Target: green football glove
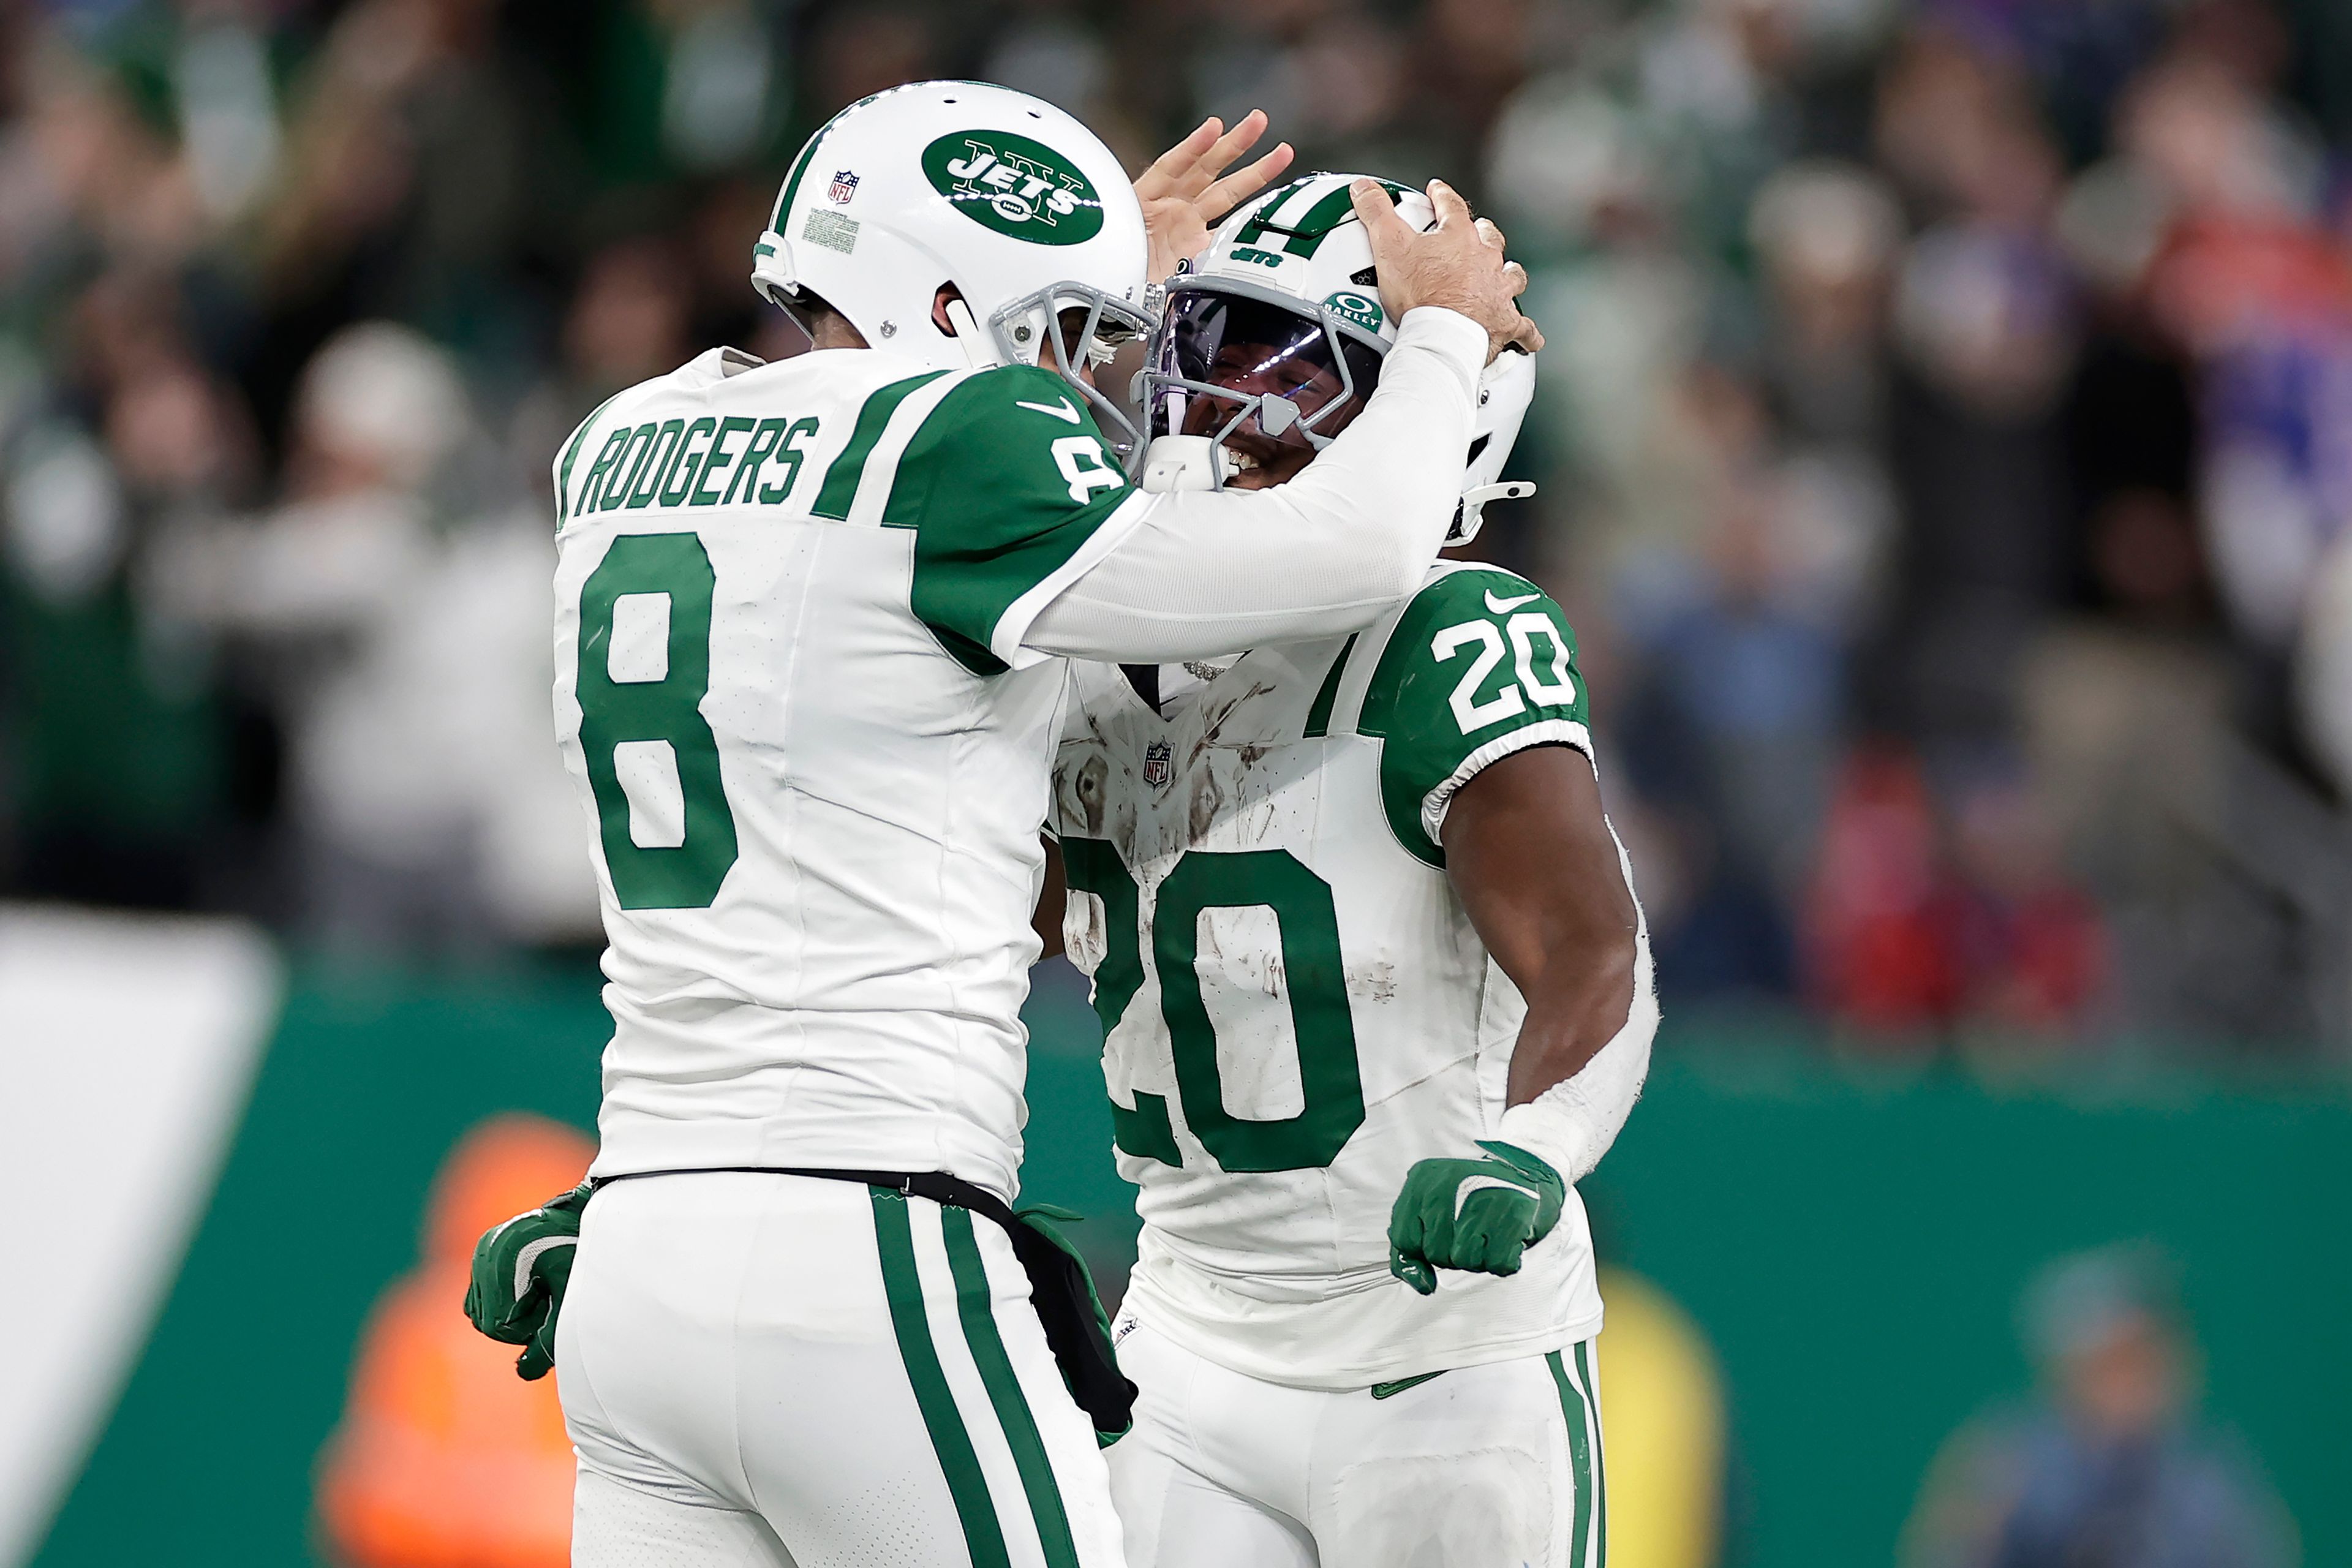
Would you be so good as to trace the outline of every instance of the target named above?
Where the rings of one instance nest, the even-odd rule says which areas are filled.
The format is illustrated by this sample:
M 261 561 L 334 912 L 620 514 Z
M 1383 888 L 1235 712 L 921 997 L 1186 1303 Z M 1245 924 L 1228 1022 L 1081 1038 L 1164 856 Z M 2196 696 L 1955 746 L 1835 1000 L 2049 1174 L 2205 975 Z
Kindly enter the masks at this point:
M 586 1182 L 537 1208 L 501 1223 L 484 1234 L 476 1246 L 464 1308 L 478 1331 L 500 1342 L 525 1346 L 516 1364 L 519 1375 L 529 1382 L 543 1376 L 551 1369 L 558 1317 L 576 1251 L 582 1212 L 593 1189 Z
M 1487 1158 L 1428 1158 L 1412 1164 L 1393 1205 L 1390 1228 L 1391 1272 L 1423 1296 L 1436 1288 L 1435 1269 L 1444 1268 L 1501 1275 L 1517 1273 L 1525 1248 L 1542 1239 L 1557 1223 L 1564 1205 L 1566 1184 L 1551 1164 L 1520 1148 L 1496 1141 L 1480 1141 Z

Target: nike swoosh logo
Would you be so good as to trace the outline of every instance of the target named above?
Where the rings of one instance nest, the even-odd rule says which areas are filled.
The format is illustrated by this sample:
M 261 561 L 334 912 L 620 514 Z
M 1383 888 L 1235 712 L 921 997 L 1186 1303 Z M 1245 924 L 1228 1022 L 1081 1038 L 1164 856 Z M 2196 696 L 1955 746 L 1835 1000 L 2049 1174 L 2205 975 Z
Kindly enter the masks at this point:
M 1444 1370 L 1376 1384 L 1370 1390 L 1372 1397 L 1377 1400 L 1383 1400 L 1418 1385 L 1445 1374 Z
M 1490 613 L 1499 615 L 1542 597 L 1541 592 L 1538 592 L 1507 599 L 1498 599 L 1491 589 L 1485 594 L 1485 603 Z
M 1066 397 L 1054 405 L 1016 400 L 1015 405 L 1045 414 L 1063 420 L 1074 426 L 1081 424 L 1081 416 Z

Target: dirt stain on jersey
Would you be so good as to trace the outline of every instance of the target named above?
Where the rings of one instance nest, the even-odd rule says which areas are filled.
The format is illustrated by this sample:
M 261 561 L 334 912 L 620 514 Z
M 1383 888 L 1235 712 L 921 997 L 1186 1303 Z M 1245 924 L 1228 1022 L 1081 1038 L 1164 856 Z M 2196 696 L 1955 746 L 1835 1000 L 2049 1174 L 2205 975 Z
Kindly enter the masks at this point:
M 1203 768 L 1195 774 L 1190 798 L 1188 825 L 1191 838 L 1196 846 L 1207 836 L 1224 803 L 1225 795 L 1213 768 Z
M 1222 939 L 1221 921 L 1212 917 L 1200 921 L 1195 964 L 1206 984 L 1228 989 L 1258 991 L 1269 997 L 1281 997 L 1286 992 L 1286 972 L 1283 954 L 1278 949 L 1270 951 L 1242 945 L 1228 954 Z
M 1278 950 L 1266 955 L 1262 986 L 1268 996 L 1281 996 L 1286 990 L 1286 971 L 1284 956 Z
M 1065 910 L 1065 944 L 1071 961 L 1090 976 L 1099 966 L 1108 951 L 1108 933 L 1103 900 L 1097 896 L 1087 896 L 1073 889 Z
M 1286 784 L 1282 766 L 1268 761 L 1279 749 L 1271 743 L 1253 742 L 1235 749 L 1238 764 L 1233 782 L 1234 800 L 1232 815 L 1238 833 L 1249 842 L 1262 844 L 1274 834 L 1277 819 L 1276 798 Z
M 1247 689 L 1223 701 L 1204 715 L 1202 732 L 1190 749 L 1185 762 L 1188 767 L 1197 763 L 1209 748 L 1220 744 L 1221 729 L 1243 705 L 1272 690 L 1272 686 L 1259 680 L 1252 684 Z
M 1388 961 L 1377 961 L 1370 963 L 1349 968 L 1347 973 L 1347 988 L 1351 998 L 1375 1005 L 1383 1005 L 1394 1002 L 1397 992 L 1395 965 Z
M 1103 825 L 1108 763 L 1103 751 L 1093 750 L 1076 772 L 1072 789 L 1078 815 L 1088 837 L 1100 837 Z

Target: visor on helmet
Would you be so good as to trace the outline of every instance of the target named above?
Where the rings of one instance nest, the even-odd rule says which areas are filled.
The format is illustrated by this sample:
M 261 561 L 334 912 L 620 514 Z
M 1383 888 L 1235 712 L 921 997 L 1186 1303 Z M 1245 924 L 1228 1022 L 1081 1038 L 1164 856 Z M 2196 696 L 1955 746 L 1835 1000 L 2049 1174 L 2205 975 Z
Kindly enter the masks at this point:
M 1318 450 L 1348 426 L 1376 388 L 1385 344 L 1319 310 L 1271 289 L 1261 292 L 1227 279 L 1171 289 L 1166 314 L 1155 336 L 1146 382 L 1150 436 L 1175 434 L 1210 437 L 1221 443 L 1244 432 L 1274 441 Z

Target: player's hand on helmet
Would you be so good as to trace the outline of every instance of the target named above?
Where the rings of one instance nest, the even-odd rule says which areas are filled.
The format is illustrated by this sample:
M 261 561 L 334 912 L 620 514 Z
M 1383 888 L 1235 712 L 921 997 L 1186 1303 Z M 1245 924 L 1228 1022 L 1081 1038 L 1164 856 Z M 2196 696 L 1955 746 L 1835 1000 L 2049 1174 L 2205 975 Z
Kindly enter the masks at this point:
M 1538 1156 L 1502 1142 L 1480 1141 L 1485 1158 L 1427 1158 L 1413 1163 L 1392 1206 L 1390 1230 L 1391 1272 L 1423 1296 L 1434 1291 L 1438 1268 L 1507 1276 L 1519 1271 L 1525 1248 L 1541 1240 L 1556 1226 L 1565 1202 L 1566 1184 L 1555 1169 Z
M 1488 363 L 1513 342 L 1531 353 L 1542 347 L 1542 334 L 1515 303 L 1528 283 L 1524 268 L 1505 258 L 1503 233 L 1488 220 L 1474 218 L 1465 200 L 1445 183 L 1433 180 L 1426 189 L 1438 220 L 1430 231 L 1417 231 L 1399 215 L 1387 191 L 1375 181 L 1361 178 L 1351 186 L 1352 204 L 1368 234 L 1378 275 L 1381 301 L 1391 318 L 1401 321 L 1410 310 L 1425 305 L 1454 310 L 1486 328 L 1489 338 Z
M 537 1380 L 551 1369 L 558 1317 L 576 1251 L 582 1212 L 593 1189 L 585 1183 L 538 1207 L 502 1223 L 484 1234 L 476 1246 L 464 1310 L 477 1330 L 494 1340 L 524 1347 L 516 1366 L 524 1380 Z
M 1267 187 L 1288 168 L 1295 153 L 1286 142 L 1247 165 L 1230 174 L 1223 172 L 1260 140 L 1269 123 L 1264 110 L 1253 110 L 1228 132 L 1214 116 L 1159 158 L 1134 183 L 1134 192 L 1143 210 L 1148 239 L 1148 281 L 1157 284 L 1172 275 L 1181 262 L 1196 258 L 1209 247 L 1211 228 L 1243 202 Z

